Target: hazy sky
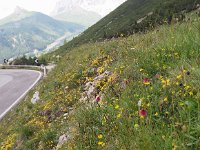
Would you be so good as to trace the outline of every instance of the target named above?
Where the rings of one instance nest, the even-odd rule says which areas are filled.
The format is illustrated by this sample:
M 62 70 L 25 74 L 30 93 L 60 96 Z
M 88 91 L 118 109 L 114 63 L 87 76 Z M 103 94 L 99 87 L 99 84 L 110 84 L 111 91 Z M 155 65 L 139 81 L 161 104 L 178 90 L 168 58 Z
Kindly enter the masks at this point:
M 49 14 L 53 9 L 55 5 L 55 3 L 59 0 L 0 0 L 0 19 L 12 13 L 16 7 L 17 6 L 19 6 L 25 9 L 33 11 L 37 11 L 42 12 L 46 14 Z

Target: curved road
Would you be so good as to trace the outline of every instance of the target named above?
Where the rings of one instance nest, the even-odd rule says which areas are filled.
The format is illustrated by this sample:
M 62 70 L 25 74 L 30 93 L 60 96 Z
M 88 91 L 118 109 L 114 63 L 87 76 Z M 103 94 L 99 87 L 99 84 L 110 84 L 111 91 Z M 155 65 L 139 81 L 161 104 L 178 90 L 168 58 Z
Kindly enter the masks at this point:
M 0 119 L 2 119 L 6 113 L 20 101 L 35 84 L 39 81 L 41 77 L 41 73 L 39 71 L 23 70 L 1 70 L 0 68 Z

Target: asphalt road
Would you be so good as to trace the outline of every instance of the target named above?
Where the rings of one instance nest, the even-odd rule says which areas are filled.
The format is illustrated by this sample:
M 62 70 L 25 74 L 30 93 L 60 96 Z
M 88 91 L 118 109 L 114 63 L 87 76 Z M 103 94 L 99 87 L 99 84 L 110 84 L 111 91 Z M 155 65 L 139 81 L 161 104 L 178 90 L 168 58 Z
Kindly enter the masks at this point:
M 41 73 L 37 71 L 25 70 L 1 70 L 0 68 L 0 119 L 2 119 L 5 114 L 21 100 L 34 85 L 38 82 L 41 77 Z

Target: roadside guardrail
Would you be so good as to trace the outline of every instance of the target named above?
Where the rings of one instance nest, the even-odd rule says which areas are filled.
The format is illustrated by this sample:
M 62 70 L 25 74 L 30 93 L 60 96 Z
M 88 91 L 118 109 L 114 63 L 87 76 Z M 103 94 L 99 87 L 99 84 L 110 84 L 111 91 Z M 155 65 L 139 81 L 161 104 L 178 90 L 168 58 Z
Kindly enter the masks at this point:
M 26 69 L 35 70 L 43 72 L 43 75 L 46 76 L 47 72 L 47 71 L 46 67 L 41 65 L 41 66 L 26 65 L 1 65 L 0 63 L 0 69 Z

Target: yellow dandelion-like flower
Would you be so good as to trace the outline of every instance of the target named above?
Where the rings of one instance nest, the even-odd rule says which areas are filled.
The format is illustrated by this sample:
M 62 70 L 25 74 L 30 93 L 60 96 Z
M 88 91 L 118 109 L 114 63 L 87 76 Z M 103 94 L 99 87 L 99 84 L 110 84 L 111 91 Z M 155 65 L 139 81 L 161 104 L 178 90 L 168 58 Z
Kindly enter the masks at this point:
M 144 85 L 150 85 L 150 82 L 144 82 Z
M 144 116 L 140 116 L 140 119 L 144 119 L 145 117 Z
M 116 104 L 115 109 L 118 109 L 119 107 L 119 105 L 117 105 Z
M 191 86 L 185 86 L 185 90 L 188 90 L 190 87 Z
M 101 135 L 100 133 L 98 136 L 98 139 L 102 139 L 103 137 L 102 133 Z
M 193 94 L 192 90 L 191 92 L 190 90 L 189 95 L 192 96 Z
M 157 113 L 156 111 L 155 116 L 158 116 L 158 112 Z
M 166 79 L 168 80 L 161 79 L 161 81 L 163 84 L 163 88 L 165 88 L 165 87 L 170 85 L 170 79 Z
M 184 73 L 188 72 L 186 71 L 188 70 L 183 70 Z
M 106 144 L 104 142 L 100 141 L 98 143 L 99 146 L 104 146 Z
M 170 80 L 168 78 L 166 81 L 166 85 L 169 86 L 170 84 Z
M 182 77 L 182 75 L 178 75 L 177 78 L 179 81 Z
M 120 118 L 121 116 L 121 114 L 119 114 L 118 113 L 117 118 Z
M 177 150 L 177 146 L 175 144 L 172 148 L 172 150 Z
M 139 127 L 138 123 L 137 125 L 136 123 L 134 126 L 135 129 L 138 129 Z
M 167 102 L 168 100 L 168 98 L 166 96 L 164 99 L 164 102 Z

